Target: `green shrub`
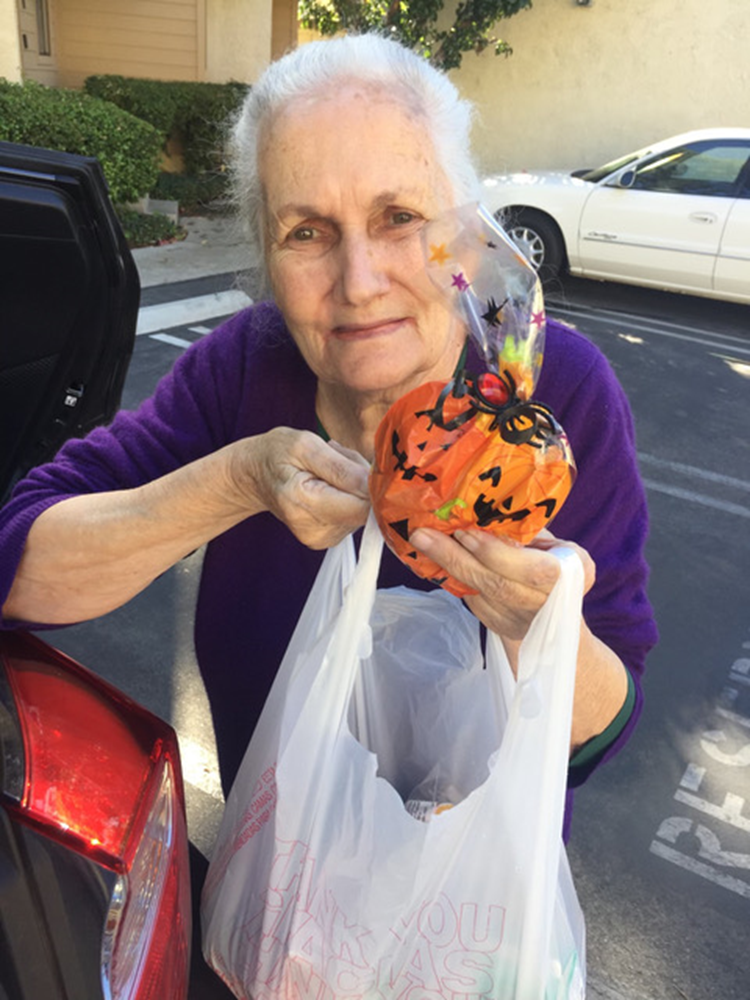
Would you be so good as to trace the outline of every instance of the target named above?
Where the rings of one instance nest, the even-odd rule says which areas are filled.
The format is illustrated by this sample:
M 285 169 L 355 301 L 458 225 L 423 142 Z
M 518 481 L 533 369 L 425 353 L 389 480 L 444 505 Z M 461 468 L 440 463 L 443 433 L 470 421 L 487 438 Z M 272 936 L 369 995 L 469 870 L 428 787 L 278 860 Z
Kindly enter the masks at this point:
M 130 248 L 158 245 L 164 242 L 183 238 L 187 235 L 166 216 L 158 213 L 147 215 L 142 214 L 134 210 L 118 207 L 117 214 L 126 239 Z
M 182 143 L 185 169 L 189 175 L 215 171 L 222 166 L 225 129 L 227 119 L 241 104 L 248 90 L 248 85 L 235 82 L 221 84 L 185 81 L 163 81 L 132 78 L 113 75 L 94 75 L 85 80 L 84 87 L 87 93 L 106 100 L 151 124 L 161 132 L 165 141 L 171 137 L 178 137 Z
M 214 202 L 224 197 L 227 189 L 227 175 L 221 172 L 190 175 L 183 173 L 175 173 L 161 172 L 154 187 L 150 191 L 151 197 L 156 199 L 173 200 L 178 202 L 182 212 L 193 213 L 206 208 Z
M 46 87 L 33 81 L 15 84 L 0 78 L 0 139 L 12 142 L 96 157 L 100 162 L 109 186 L 110 196 L 115 203 L 135 201 L 155 184 L 159 168 L 161 137 L 153 126 L 110 103 L 77 91 Z
M 176 94 L 170 85 L 147 79 L 127 78 L 116 75 L 95 75 L 87 78 L 84 82 L 84 89 L 87 94 L 107 101 L 151 124 L 165 136 L 172 130 L 177 112 Z

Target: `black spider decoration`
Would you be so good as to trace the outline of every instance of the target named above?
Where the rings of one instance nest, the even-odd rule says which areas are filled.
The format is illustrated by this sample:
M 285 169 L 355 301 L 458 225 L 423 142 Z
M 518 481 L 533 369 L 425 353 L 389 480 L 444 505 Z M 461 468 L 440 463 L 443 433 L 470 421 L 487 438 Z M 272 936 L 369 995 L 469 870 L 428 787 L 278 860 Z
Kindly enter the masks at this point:
M 498 429 L 501 436 L 508 443 L 519 445 L 527 444 L 540 449 L 551 437 L 561 434 L 562 429 L 548 406 L 536 400 L 523 400 L 518 397 L 516 383 L 511 373 L 506 369 L 502 374 L 486 373 L 476 378 L 463 371 L 457 372 L 441 391 L 434 408 L 418 412 L 417 416 L 427 415 L 430 420 L 430 427 L 436 425 L 448 431 L 455 430 L 473 418 L 477 412 L 493 414 L 494 418 L 490 426 L 491 430 Z M 469 407 L 454 417 L 446 419 L 443 412 L 446 401 L 450 395 L 457 399 L 469 396 Z

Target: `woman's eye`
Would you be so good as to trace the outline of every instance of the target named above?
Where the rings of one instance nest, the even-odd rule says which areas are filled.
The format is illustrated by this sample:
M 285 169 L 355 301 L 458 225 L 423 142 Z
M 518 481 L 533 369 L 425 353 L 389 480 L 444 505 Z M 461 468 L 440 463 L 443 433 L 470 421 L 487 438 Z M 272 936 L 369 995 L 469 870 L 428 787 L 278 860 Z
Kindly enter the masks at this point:
M 392 213 L 391 220 L 394 225 L 399 226 L 407 225 L 413 222 L 417 217 L 414 213 L 404 210 L 399 210 Z
M 310 226 L 301 226 L 291 232 L 291 237 L 294 241 L 301 242 L 306 242 L 315 238 L 315 229 Z

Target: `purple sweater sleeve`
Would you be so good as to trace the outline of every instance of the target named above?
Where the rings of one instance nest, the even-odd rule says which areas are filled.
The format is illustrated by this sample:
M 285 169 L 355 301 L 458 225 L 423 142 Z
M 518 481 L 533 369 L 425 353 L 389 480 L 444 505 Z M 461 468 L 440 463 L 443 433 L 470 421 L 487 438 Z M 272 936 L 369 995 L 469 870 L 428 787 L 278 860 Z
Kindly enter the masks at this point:
M 62 447 L 54 461 L 33 470 L 17 486 L 7 504 L 0 510 L 0 608 L 7 598 L 32 522 L 47 508 L 69 496 L 136 487 L 211 452 L 233 440 L 237 425 L 236 400 L 241 397 L 248 359 L 252 356 L 256 335 L 263 334 L 269 322 L 277 322 L 275 314 L 261 307 L 239 314 L 212 334 L 212 339 L 199 345 L 201 349 L 184 352 L 168 375 L 161 380 L 154 394 L 135 411 L 120 411 L 109 427 L 96 429 L 83 440 L 71 440 Z M 0 620 L 0 627 L 13 627 L 19 623 Z

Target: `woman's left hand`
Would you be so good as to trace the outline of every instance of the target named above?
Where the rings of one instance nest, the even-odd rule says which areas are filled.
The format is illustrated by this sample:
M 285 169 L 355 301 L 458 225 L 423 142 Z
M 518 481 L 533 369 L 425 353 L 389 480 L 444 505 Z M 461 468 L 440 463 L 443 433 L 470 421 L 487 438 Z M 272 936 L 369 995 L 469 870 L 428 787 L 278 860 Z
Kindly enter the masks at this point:
M 549 550 L 556 545 L 564 544 L 577 552 L 584 567 L 584 592 L 588 592 L 594 582 L 595 572 L 594 562 L 585 550 L 571 542 L 560 543 L 549 531 L 543 531 L 528 547 L 478 529 L 458 531 L 452 536 L 430 529 L 419 529 L 409 538 L 413 546 L 433 560 L 450 574 L 479 593 L 464 598 L 468 607 L 487 627 L 506 640 L 519 641 L 523 639 L 534 617 L 544 604 L 559 577 L 559 564 Z
M 577 552 L 584 568 L 584 594 L 592 587 L 595 577 L 595 565 L 589 554 L 575 543 L 558 541 L 549 531 L 543 531 L 530 545 L 525 546 L 478 529 L 456 532 L 453 537 L 431 529 L 419 529 L 410 536 L 412 546 L 479 593 L 463 600 L 480 621 L 501 637 L 513 672 L 517 671 L 519 647 L 537 613 L 545 603 L 559 576 L 559 564 L 549 550 L 563 544 Z M 623 705 L 627 692 L 626 670 L 618 656 L 591 632 L 581 618 L 571 737 L 571 752 L 605 729 Z

